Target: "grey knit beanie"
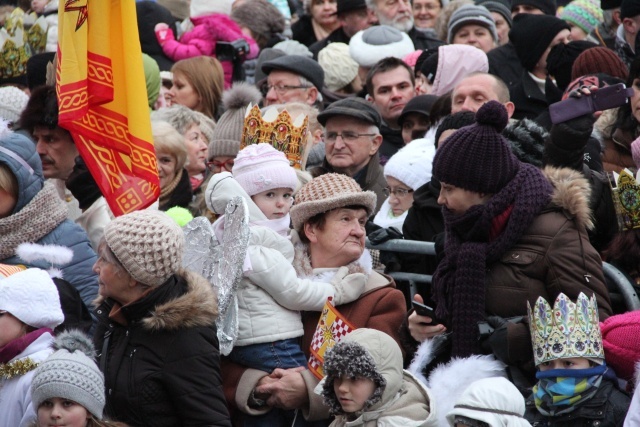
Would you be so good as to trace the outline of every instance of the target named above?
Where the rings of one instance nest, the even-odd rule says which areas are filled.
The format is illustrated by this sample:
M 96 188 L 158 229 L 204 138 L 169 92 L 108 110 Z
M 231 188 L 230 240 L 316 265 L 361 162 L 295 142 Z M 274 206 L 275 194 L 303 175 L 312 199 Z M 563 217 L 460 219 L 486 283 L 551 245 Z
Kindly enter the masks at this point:
M 105 404 L 105 393 L 104 378 L 93 359 L 95 354 L 91 338 L 76 330 L 62 332 L 56 339 L 53 346 L 56 351 L 37 367 L 32 378 L 31 391 L 33 406 L 35 410 L 47 399 L 60 398 L 71 400 L 81 405 L 98 419 L 102 419 L 103 411 Z
M 492 15 L 486 7 L 478 5 L 463 5 L 454 12 L 451 16 L 448 26 L 447 42 L 451 44 L 458 30 L 464 26 L 469 25 L 478 25 L 487 28 L 496 42 L 498 41 L 498 37 L 494 20 Z
M 184 235 L 180 227 L 168 216 L 163 212 L 151 210 L 144 210 L 130 213 L 119 217 L 113 220 L 105 227 L 104 234 L 107 245 L 133 279 L 141 283 L 154 287 L 158 286 L 165 282 L 178 271 L 181 265 L 184 245 Z
M 214 157 L 223 156 L 235 157 L 238 153 L 243 129 L 246 109 L 249 104 L 258 104 L 262 98 L 260 91 L 253 85 L 245 82 L 234 83 L 233 87 L 223 93 L 223 104 L 225 112 L 220 118 L 212 134 L 212 138 L 209 142 L 207 159 L 211 161 Z

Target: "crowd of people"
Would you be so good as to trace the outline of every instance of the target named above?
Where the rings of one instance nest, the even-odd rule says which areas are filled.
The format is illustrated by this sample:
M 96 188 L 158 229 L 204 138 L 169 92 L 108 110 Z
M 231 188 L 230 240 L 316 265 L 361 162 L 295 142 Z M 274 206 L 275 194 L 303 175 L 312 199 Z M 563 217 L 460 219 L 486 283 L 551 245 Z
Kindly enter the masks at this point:
M 640 291 L 640 85 L 640 0 L 137 0 L 136 11 L 161 195 L 151 207 L 115 217 L 79 152 L 72 133 L 59 125 L 54 68 L 61 3 L 56 0 L 0 0 L 0 206 L 0 425 L 9 427 L 260 426 L 640 426 L 640 299 L 629 291 L 625 300 L 603 269 L 603 261 L 614 267 L 635 292 Z M 366 249 L 366 240 L 403 239 L 435 243 L 435 255 L 397 253 Z M 389 276 L 397 271 L 431 276 L 431 281 L 412 287 Z M 194 248 L 210 267 L 195 269 Z

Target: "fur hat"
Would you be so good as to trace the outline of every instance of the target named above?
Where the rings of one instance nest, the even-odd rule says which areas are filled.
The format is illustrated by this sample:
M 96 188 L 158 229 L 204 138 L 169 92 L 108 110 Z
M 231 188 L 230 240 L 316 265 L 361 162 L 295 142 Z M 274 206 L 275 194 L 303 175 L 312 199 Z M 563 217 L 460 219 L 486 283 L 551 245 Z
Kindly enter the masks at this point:
M 627 381 L 632 381 L 634 377 L 634 367 L 636 363 L 640 361 L 640 310 L 636 310 L 610 317 L 600 324 L 605 357 L 607 364 L 612 367 L 617 376 Z
M 28 102 L 29 98 L 25 93 L 25 92 L 13 86 L 6 86 L 4 87 L 0 87 L 0 118 L 4 119 L 11 123 L 17 122 L 22 112 L 25 108 Z
M 34 408 L 38 408 L 44 400 L 54 398 L 61 398 L 71 400 L 78 403 L 98 419 L 102 419 L 105 402 L 104 376 L 94 361 L 95 353 L 91 338 L 76 330 L 62 332 L 56 339 L 53 346 L 55 352 L 39 365 L 34 374 L 31 386 L 31 394 Z
M 281 188 L 288 188 L 295 190 L 297 186 L 297 175 L 284 154 L 265 142 L 260 144 L 249 145 L 240 151 L 236 157 L 232 172 L 234 178 L 250 196 L 266 191 Z
M 44 126 L 54 129 L 58 124 L 58 105 L 55 87 L 51 86 L 40 86 L 33 91 L 26 106 L 22 112 L 19 120 L 20 126 L 31 134 L 36 126 Z
M 617 54 L 612 50 L 603 46 L 599 46 L 582 51 L 573 64 L 571 72 L 571 79 L 572 81 L 582 76 L 590 74 L 604 73 L 622 80 L 626 81 L 628 77 L 628 69 Z
M 424 140 L 415 140 L 401 149 L 389 159 L 384 168 L 384 177 L 390 176 L 398 180 L 408 186 L 414 191 L 431 180 L 431 171 L 432 161 L 435 154 L 435 148 L 433 144 Z
M 208 148 L 208 160 L 211 161 L 214 157 L 223 156 L 235 157 L 238 153 L 243 129 L 246 107 L 250 104 L 258 104 L 262 98 L 260 91 L 253 85 L 245 82 L 236 82 L 232 87 L 223 93 L 222 102 L 224 107 L 225 113 L 220 117 L 214 130 Z
M 554 16 L 525 14 L 518 14 L 514 19 L 514 24 L 509 33 L 509 38 L 514 46 L 521 63 L 525 69 L 529 71 L 533 70 L 540 59 L 558 33 L 565 29 L 570 30 L 569 25 L 564 21 Z
M 388 335 L 375 329 L 359 328 L 349 334 L 326 353 L 323 368 L 325 375 L 322 387 L 322 394 L 325 404 L 329 407 L 331 414 L 345 414 L 334 392 L 334 380 L 343 376 L 352 377 L 362 377 L 372 380 L 375 385 L 374 391 L 364 405 L 363 410 L 369 409 L 382 400 L 384 395 L 388 397 L 389 393 L 384 394 L 388 384 L 388 378 L 396 377 L 401 379 L 403 374 L 402 365 L 402 353 L 397 343 Z
M 479 379 L 471 383 L 462 393 L 457 400 L 452 411 L 446 415 L 449 425 L 453 426 L 455 421 L 459 417 L 464 417 L 471 420 L 484 422 L 492 426 L 531 427 L 524 417 L 525 409 L 525 401 L 522 395 L 509 379 L 498 377 Z
M 497 101 L 488 101 L 476 112 L 476 123 L 458 130 L 446 140 L 446 144 L 438 148 L 433 163 L 433 174 L 435 178 L 442 182 L 474 192 L 492 194 L 498 192 L 511 181 L 520 168 L 520 163 L 511 150 L 508 143 L 500 133 L 507 124 L 508 118 L 505 107 Z
M 184 243 L 184 235 L 180 227 L 169 217 L 163 212 L 151 210 L 143 210 L 133 212 L 116 218 L 107 224 L 104 230 L 104 234 L 107 245 L 133 279 L 143 284 L 153 287 L 157 287 L 165 282 L 181 268 Z
M 8 312 L 23 323 L 35 328 L 45 328 L 54 329 L 64 321 L 64 315 L 62 311 L 58 290 L 48 273 L 38 268 L 30 268 L 0 280 L 0 310 Z
M 575 25 L 584 31 L 588 35 L 601 23 L 603 22 L 603 12 L 600 6 L 600 2 L 592 0 L 575 0 L 565 6 L 559 18 Z
M 526 5 L 531 6 L 540 10 L 546 15 L 551 16 L 555 16 L 557 7 L 557 4 L 555 0 L 512 0 L 511 5 L 512 11 L 515 6 Z
M 354 61 L 349 52 L 349 46 L 344 43 L 331 43 L 318 52 L 318 62 L 325 72 L 325 84 L 328 89 L 332 91 L 338 91 L 351 83 L 355 79 L 358 74 L 358 63 Z
M 413 43 L 407 34 L 393 27 L 385 25 L 377 25 L 358 32 L 352 37 L 349 43 L 349 51 L 352 58 L 361 66 L 367 68 L 372 67 L 380 60 L 387 57 L 395 57 L 401 59 L 415 50 Z
M 350 206 L 363 206 L 369 215 L 373 212 L 376 206 L 376 194 L 371 191 L 363 191 L 355 180 L 345 175 L 334 173 L 328 173 L 315 178 L 303 186 L 296 195 L 296 201 L 290 212 L 294 229 L 300 232 L 305 222 L 313 216 L 338 208 Z
M 489 10 L 485 7 L 471 4 L 467 5 L 465 4 L 456 10 L 451 16 L 448 25 L 447 39 L 448 43 L 452 43 L 456 33 L 463 27 L 467 25 L 478 25 L 487 28 L 496 42 L 498 41 L 498 37 L 494 20 Z
M 218 13 L 227 15 L 231 15 L 233 0 L 217 0 L 213 1 L 209 0 L 190 0 L 190 18 L 196 18 L 202 16 L 209 15 L 214 13 Z

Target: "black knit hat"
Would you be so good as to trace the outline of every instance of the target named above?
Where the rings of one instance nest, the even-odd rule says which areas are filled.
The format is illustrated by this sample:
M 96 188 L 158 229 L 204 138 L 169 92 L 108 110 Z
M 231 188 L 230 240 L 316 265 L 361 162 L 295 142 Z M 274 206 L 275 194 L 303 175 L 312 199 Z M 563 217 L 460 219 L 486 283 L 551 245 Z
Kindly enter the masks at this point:
M 509 38 L 515 48 L 521 63 L 526 70 L 531 71 L 535 66 L 558 33 L 565 29 L 570 30 L 570 26 L 564 21 L 554 16 L 525 14 L 518 14 L 514 19 L 514 24 L 509 33 Z
M 621 0 L 602 0 L 601 3 L 601 8 L 603 11 L 606 10 L 611 10 L 620 7 L 622 2 Z
M 511 14 L 511 3 L 507 0 L 477 0 L 474 2 L 478 5 L 484 6 L 486 8 L 491 12 L 497 13 L 503 16 L 510 28 L 513 26 L 513 22 Z
M 596 44 L 585 40 L 577 40 L 566 44 L 560 43 L 552 48 L 547 58 L 547 69 L 550 75 L 554 77 L 558 88 L 563 91 L 572 80 L 572 68 L 574 63 L 580 54 L 586 50 L 597 46 Z
M 424 79 L 425 79 L 430 83 L 428 84 L 433 84 L 436 76 L 439 60 L 439 50 L 435 48 L 435 51 L 424 60 L 420 67 L 420 71 Z
M 636 0 L 622 0 L 620 7 L 620 18 L 622 19 L 627 18 L 631 18 L 640 15 L 640 1 Z
M 528 5 L 536 8 L 541 10 L 545 15 L 555 16 L 557 7 L 556 0 L 512 0 L 511 7 L 513 11 L 514 6 L 524 5 Z
M 438 148 L 440 138 L 443 133 L 448 130 L 457 130 L 475 123 L 475 113 L 468 111 L 461 111 L 454 114 L 449 115 L 444 117 L 438 126 L 435 135 L 435 147 Z
M 508 143 L 501 134 L 508 121 L 508 115 L 505 107 L 497 101 L 488 101 L 476 112 L 476 123 L 460 129 L 448 138 L 446 144 L 442 145 L 436 152 L 433 163 L 433 176 L 439 181 L 470 191 L 489 194 L 497 193 L 511 181 L 520 168 L 520 162 L 514 155 Z

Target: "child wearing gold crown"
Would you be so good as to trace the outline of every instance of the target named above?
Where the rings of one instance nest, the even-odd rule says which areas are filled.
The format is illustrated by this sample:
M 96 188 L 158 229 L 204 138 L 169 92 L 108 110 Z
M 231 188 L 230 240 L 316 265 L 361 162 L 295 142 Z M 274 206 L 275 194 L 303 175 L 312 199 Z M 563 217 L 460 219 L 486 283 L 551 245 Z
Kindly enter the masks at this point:
M 539 380 L 533 388 L 533 392 L 527 401 L 527 410 L 525 416 L 533 426 L 622 426 L 630 403 L 630 397 L 618 388 L 615 373 L 606 366 L 595 295 L 589 298 L 581 292 L 574 304 L 565 294 L 559 293 L 552 308 L 543 297 L 539 297 L 533 308 L 528 304 L 528 309 L 535 364 L 537 368 L 536 378 Z

